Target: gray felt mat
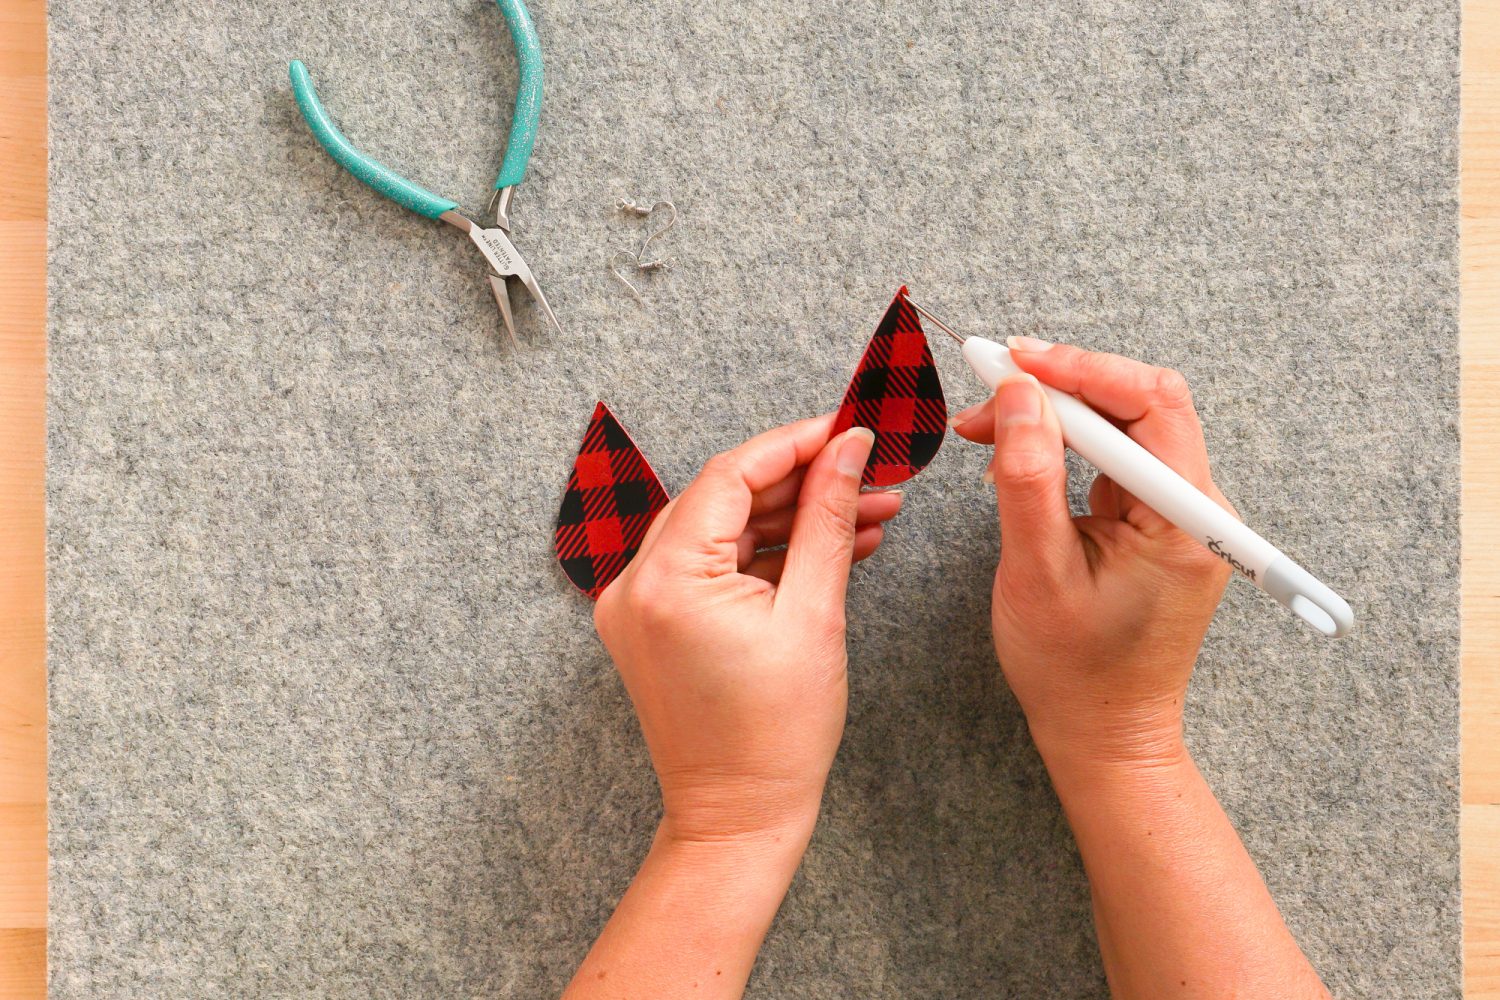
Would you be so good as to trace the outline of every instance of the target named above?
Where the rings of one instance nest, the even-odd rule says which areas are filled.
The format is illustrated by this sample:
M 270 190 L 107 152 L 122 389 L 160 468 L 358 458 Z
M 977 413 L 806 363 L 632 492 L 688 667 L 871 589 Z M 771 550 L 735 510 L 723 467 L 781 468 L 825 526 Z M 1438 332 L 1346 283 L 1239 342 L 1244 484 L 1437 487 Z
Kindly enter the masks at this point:
M 50 546 L 53 997 L 540 997 L 558 992 L 633 873 L 657 816 L 654 783 L 627 700 L 550 548 L 551 525 L 577 442 L 596 398 L 609 400 L 675 491 L 709 455 L 771 425 L 834 407 L 879 315 L 899 283 L 973 333 L 1033 333 L 1179 366 L 1196 386 L 1220 483 L 1249 521 L 1344 591 L 1361 617 L 1351 639 L 1323 641 L 1250 586 L 1233 584 L 1203 653 L 1188 712 L 1191 744 L 1311 958 L 1340 997 L 1459 996 L 1457 822 L 1456 2 L 811 2 L 714 3 L 535 0 L 548 73 L 544 125 L 515 230 L 567 331 L 557 338 L 524 311 L 522 353 L 507 349 L 472 246 L 358 185 L 318 149 L 292 104 L 285 63 L 302 57 L 347 134 L 400 170 L 478 210 L 497 170 L 514 90 L 514 56 L 498 10 L 485 0 L 419 0 L 392 8 L 344 3 L 52 0 Z M 980 450 L 952 440 L 913 488 L 885 550 L 856 573 L 851 600 L 852 712 L 819 829 L 751 981 L 755 997 L 1098 997 L 1105 994 L 1082 873 L 1046 777 L 992 659 L 986 610 L 997 535 Z M 612 208 L 617 197 L 676 199 L 682 222 L 663 242 L 678 268 L 648 281 L 642 310 L 606 274 L 605 260 L 641 232 Z M 982 396 L 949 344 L 934 343 L 955 405 Z

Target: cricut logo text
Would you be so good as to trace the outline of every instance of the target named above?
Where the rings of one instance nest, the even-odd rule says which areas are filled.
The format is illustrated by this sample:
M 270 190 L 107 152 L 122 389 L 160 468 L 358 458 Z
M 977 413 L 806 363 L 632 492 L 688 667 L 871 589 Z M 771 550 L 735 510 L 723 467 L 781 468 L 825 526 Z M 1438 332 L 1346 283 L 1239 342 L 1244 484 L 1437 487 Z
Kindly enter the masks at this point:
M 1250 570 L 1224 549 L 1220 540 L 1208 538 L 1206 543 L 1209 551 L 1223 560 L 1235 570 L 1256 582 L 1256 574 L 1254 570 Z

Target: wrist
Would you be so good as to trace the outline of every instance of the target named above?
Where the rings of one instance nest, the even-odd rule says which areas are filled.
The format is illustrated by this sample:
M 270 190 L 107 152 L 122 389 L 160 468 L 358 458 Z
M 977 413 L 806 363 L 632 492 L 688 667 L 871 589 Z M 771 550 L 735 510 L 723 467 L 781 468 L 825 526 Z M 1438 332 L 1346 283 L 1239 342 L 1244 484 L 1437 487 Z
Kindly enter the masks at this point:
M 801 841 L 804 846 L 812 831 L 821 807 L 823 780 L 752 778 L 689 780 L 659 774 L 663 806 L 661 830 L 675 842 L 716 843 L 745 847 Z
M 1117 743 L 1106 746 L 1077 741 L 1038 741 L 1038 747 L 1055 789 L 1066 807 L 1072 800 L 1084 798 L 1149 796 L 1177 787 L 1185 775 L 1196 772 L 1196 766 L 1179 733 L 1132 741 L 1123 746 Z
M 1177 763 L 1187 757 L 1182 728 L 1182 698 L 1178 696 L 1147 700 L 1105 699 L 1092 704 L 1070 704 L 1064 712 L 1027 712 L 1028 729 L 1050 772 L 1086 774 L 1093 771 L 1115 774 L 1134 771 L 1152 772 L 1163 765 Z
M 791 857 L 798 860 L 806 848 L 816 822 L 816 807 L 752 823 L 723 825 L 706 823 L 695 817 L 680 817 L 667 810 L 659 824 L 653 850 L 659 848 L 710 863 L 721 861 L 732 863 L 764 862 Z
M 743 896 L 762 897 L 779 903 L 805 853 L 816 818 L 815 814 L 778 825 L 719 834 L 699 828 L 680 828 L 669 818 L 662 819 L 650 851 L 651 861 L 685 876 L 698 886 L 708 899 L 722 901 L 728 897 Z

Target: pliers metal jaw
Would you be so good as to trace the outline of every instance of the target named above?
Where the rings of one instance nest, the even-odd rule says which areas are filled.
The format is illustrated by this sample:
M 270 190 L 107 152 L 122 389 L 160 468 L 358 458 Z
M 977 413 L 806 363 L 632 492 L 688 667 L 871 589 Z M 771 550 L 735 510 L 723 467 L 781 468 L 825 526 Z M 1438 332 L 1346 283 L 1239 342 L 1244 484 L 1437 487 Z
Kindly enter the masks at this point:
M 517 343 L 508 285 L 520 284 L 531 296 L 560 335 L 561 328 L 532 272 L 509 238 L 509 208 L 515 185 L 523 179 L 536 137 L 542 96 L 542 69 L 540 47 L 534 25 L 523 0 L 496 0 L 508 25 L 517 53 L 519 76 L 516 101 L 507 148 L 490 206 L 497 222 L 489 229 L 462 214 L 457 203 L 424 189 L 357 149 L 337 128 L 319 100 L 305 66 L 299 60 L 290 63 L 290 77 L 297 104 L 317 140 L 338 163 L 371 188 L 427 218 L 447 222 L 468 234 L 490 266 L 488 279 L 512 343 Z
M 496 223 L 495 228 L 485 228 L 455 210 L 444 212 L 439 219 L 464 231 L 476 245 L 490 266 L 489 283 L 512 344 L 518 346 L 509 294 L 511 284 L 520 285 L 538 305 L 559 335 L 561 328 L 532 272 L 509 238 L 509 208 L 513 187 L 497 189 L 490 206 L 495 213 Z

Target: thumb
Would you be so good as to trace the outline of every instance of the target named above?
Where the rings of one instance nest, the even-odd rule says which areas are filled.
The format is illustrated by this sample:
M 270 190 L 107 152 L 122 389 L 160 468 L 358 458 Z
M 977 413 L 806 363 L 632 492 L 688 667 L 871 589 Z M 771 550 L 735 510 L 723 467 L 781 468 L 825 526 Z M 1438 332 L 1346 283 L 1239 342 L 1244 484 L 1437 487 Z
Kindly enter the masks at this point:
M 811 607 L 816 613 L 843 606 L 853 556 L 861 478 L 876 437 L 871 429 L 855 426 L 832 440 L 810 464 L 803 483 L 790 534 L 786 562 L 778 592 L 778 601 L 784 596 L 796 605 Z
M 994 479 L 1000 521 L 1002 558 L 1012 569 L 1058 575 L 1074 550 L 1082 547 L 1065 497 L 1067 478 L 1061 429 L 1050 404 L 1035 377 L 1019 373 L 1003 379 L 997 387 L 993 408 L 996 449 L 987 477 Z

